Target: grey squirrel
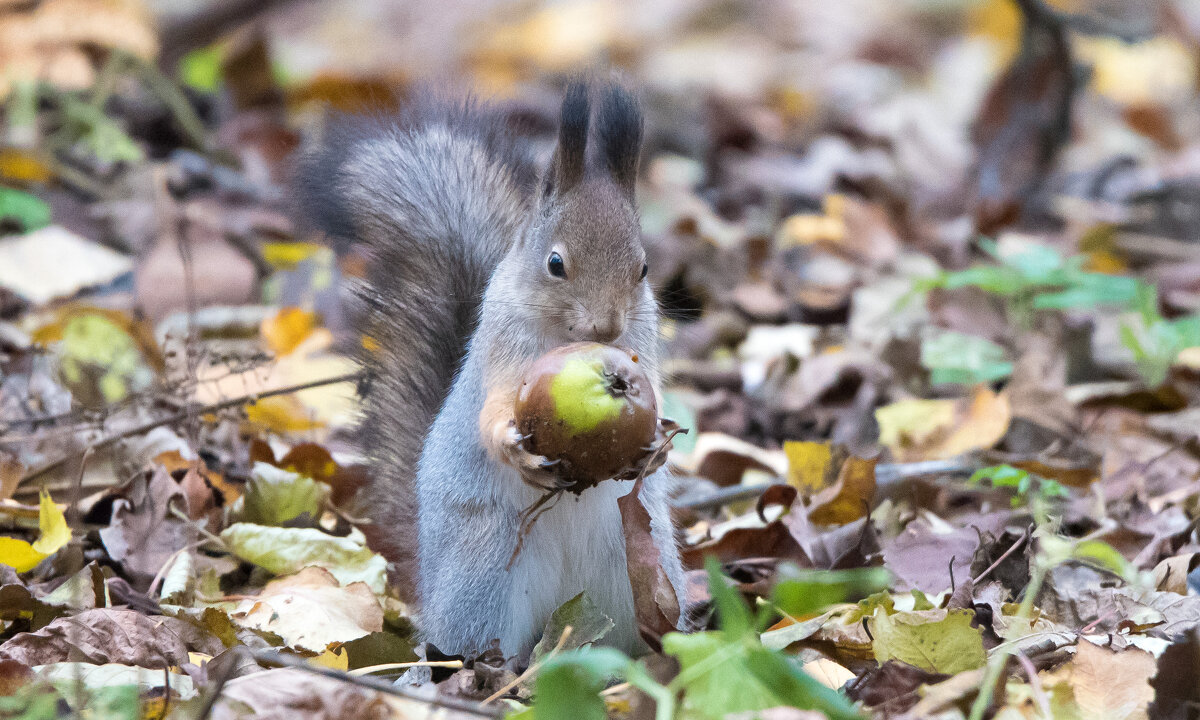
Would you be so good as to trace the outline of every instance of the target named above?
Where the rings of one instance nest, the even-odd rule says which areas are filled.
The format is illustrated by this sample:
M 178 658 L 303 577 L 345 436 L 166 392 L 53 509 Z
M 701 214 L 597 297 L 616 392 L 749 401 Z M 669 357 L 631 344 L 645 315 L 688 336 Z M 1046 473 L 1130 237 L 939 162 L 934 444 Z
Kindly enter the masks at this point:
M 424 638 L 444 653 L 480 653 L 495 639 L 506 656 L 527 656 L 553 610 L 583 590 L 616 624 L 605 642 L 631 652 L 640 647 L 618 504 L 633 483 L 612 481 L 560 500 L 532 525 L 511 567 L 506 569 L 518 538 L 519 515 L 542 495 L 523 480 L 545 480 L 545 459 L 528 453 L 512 420 L 515 395 L 527 364 L 554 347 L 583 339 L 615 344 L 639 354 L 657 388 L 658 310 L 649 282 L 634 194 L 644 124 L 637 101 L 616 83 L 594 88 L 576 81 L 565 89 L 554 156 L 540 180 L 500 112 L 475 102 L 415 101 L 399 121 L 363 120 L 339 124 L 300 167 L 301 201 L 329 234 L 365 244 L 367 252 L 365 334 L 375 341 L 365 360 L 374 377 L 367 395 L 361 437 L 372 458 L 373 479 L 364 492 L 376 550 L 417 572 L 418 625 Z M 684 578 L 666 501 L 671 478 L 659 468 L 645 478 L 642 497 L 666 574 L 679 599 L 684 597 Z M 416 555 L 407 526 L 416 517 Z

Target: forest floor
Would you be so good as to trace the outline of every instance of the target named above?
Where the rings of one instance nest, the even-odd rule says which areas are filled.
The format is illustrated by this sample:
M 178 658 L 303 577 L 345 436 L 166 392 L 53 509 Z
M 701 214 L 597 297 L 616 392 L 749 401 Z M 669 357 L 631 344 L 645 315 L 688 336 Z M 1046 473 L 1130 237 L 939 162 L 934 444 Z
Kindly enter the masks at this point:
M 421 717 L 657 718 L 1193 718 L 1200 701 L 1200 196 L 1200 3 L 1045 0 L 531 2 L 101 2 L 0 2 L 0 718 Z M 334 250 L 300 220 L 288 188 L 296 155 L 319 141 L 331 109 L 389 114 L 422 82 L 496 99 L 543 151 L 552 147 L 562 83 L 574 73 L 613 66 L 641 95 L 648 123 L 638 193 L 651 280 L 662 306 L 667 377 L 661 412 L 683 425 L 667 461 L 680 478 L 674 506 L 690 591 L 674 608 L 648 567 L 630 568 L 644 634 L 657 651 L 636 659 L 602 646 L 613 622 L 582 595 L 555 612 L 530 664 L 494 653 L 454 658 L 416 641 L 413 614 L 395 590 L 413 584 L 373 552 L 358 493 L 372 472 L 356 439 L 361 338 L 346 317 L 363 256 Z M 625 507 L 628 546 L 646 542 L 646 531 Z M 392 685 L 411 666 L 430 670 L 421 686 Z M 688 635 L 669 631 L 680 611 L 704 629 Z

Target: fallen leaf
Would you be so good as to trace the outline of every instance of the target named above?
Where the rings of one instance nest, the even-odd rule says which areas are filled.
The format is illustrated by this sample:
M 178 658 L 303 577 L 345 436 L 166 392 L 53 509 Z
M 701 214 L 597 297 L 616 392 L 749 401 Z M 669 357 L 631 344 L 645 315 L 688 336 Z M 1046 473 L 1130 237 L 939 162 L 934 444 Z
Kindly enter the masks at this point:
M 101 540 L 111 557 L 119 562 L 133 584 L 140 590 L 146 590 L 157 573 L 171 556 L 191 542 L 194 531 L 184 519 L 175 514 L 173 508 L 182 513 L 186 512 L 186 499 L 183 491 L 163 466 L 140 474 L 121 490 L 121 496 L 113 502 L 112 519 L 109 525 L 99 531 Z
M 927 593 L 935 594 L 952 587 L 951 576 L 959 583 L 971 578 L 972 562 L 980 545 L 982 534 L 997 534 L 1002 531 L 1008 518 L 1008 513 L 994 513 L 970 517 L 960 526 L 920 517 L 907 524 L 901 533 L 883 542 L 883 553 L 886 564 L 900 581 L 894 586 L 898 590 L 917 588 Z
M 35 670 L 36 677 L 42 680 L 81 683 L 85 688 L 98 689 L 116 686 L 135 686 L 141 694 L 155 689 L 160 690 L 169 684 L 173 701 L 186 701 L 198 696 L 190 676 L 174 672 L 164 673 L 161 669 L 151 670 L 130 664 L 113 663 L 95 664 L 84 662 L 56 662 L 38 666 Z
M 965 610 L 928 610 L 890 614 L 878 609 L 869 620 L 875 658 L 880 663 L 895 659 L 931 672 L 952 675 L 982 667 L 987 661 L 980 630 L 971 626 L 974 614 Z
M 896 660 L 888 660 L 862 674 L 847 687 L 847 695 L 854 701 L 861 702 L 869 708 L 884 708 L 887 713 L 902 713 L 917 703 L 920 697 L 917 693 L 918 688 L 946 680 L 950 676 L 940 673 L 936 673 Z
M 1162 560 L 1154 569 L 1155 586 L 1157 590 L 1185 595 L 1189 594 L 1188 583 L 1188 576 L 1200 563 L 1200 553 L 1187 553 Z
M 337 679 L 321 677 L 297 669 L 281 668 L 259 672 L 236 678 L 226 683 L 212 713 L 213 720 L 241 720 L 249 713 L 262 720 L 293 720 L 301 716 L 309 720 L 339 720 L 350 717 L 366 720 L 389 720 L 396 718 L 428 716 L 430 706 L 425 701 L 404 698 L 360 687 Z M 477 720 L 477 715 L 450 710 L 438 710 L 448 720 Z
M 40 496 L 39 515 L 39 538 L 32 543 L 9 537 L 0 537 L 0 562 L 11 567 L 17 572 L 27 572 L 55 553 L 70 541 L 71 533 L 61 509 L 51 499 L 49 493 L 43 490 Z
M 132 610 L 94 609 L 58 619 L 36 632 L 19 633 L 0 645 L 0 657 L 11 659 L 33 666 L 72 661 L 83 661 L 93 664 L 116 663 L 156 668 L 188 663 L 190 651 L 214 655 L 226 649 L 221 641 L 196 626 L 175 618 L 159 616 L 151 617 Z
M 1147 709 L 1155 697 L 1150 682 L 1157 670 L 1154 657 L 1147 652 L 1134 648 L 1117 651 L 1099 646 L 1082 639 L 1077 643 L 1074 658 L 1064 666 L 1050 673 L 1042 673 L 1042 682 L 1047 688 L 1064 682 L 1069 685 L 1075 702 L 1086 717 L 1101 720 L 1136 720 L 1148 718 Z
M 346 642 L 383 630 L 383 611 L 370 588 L 360 581 L 342 587 L 329 571 L 316 566 L 305 568 L 298 573 L 269 581 L 255 598 L 242 601 L 229 615 L 239 624 L 278 634 L 289 646 L 320 653 L 332 643 Z
M 377 595 L 384 594 L 386 573 L 386 560 L 368 549 L 361 533 L 354 529 L 348 537 L 336 537 L 313 528 L 286 528 L 262 526 L 249 523 L 235 523 L 223 531 L 220 537 L 233 553 L 278 575 L 293 574 L 312 564 L 328 570 L 343 586 L 362 581 Z
M 632 587 L 639 633 L 651 647 L 659 647 L 663 636 L 674 631 L 681 613 L 681 602 L 660 563 L 660 554 L 652 532 L 650 516 L 640 497 L 643 487 L 643 478 L 638 478 L 632 490 L 618 500 L 624 532 L 628 575 Z
M 269 349 L 277 356 L 287 355 L 297 348 L 318 324 L 318 318 L 315 313 L 294 307 L 287 307 L 264 319 L 261 328 L 261 333 Z
M 978 386 L 971 397 L 957 400 L 904 400 L 878 409 L 875 414 L 880 427 L 880 443 L 888 447 L 899 461 L 912 461 L 946 459 L 974 450 L 991 448 L 1003 437 L 1009 426 L 1010 412 L 1005 393 L 995 393 L 984 386 Z
M 61 227 L 53 225 L 23 235 L 0 239 L 0 287 L 6 288 L 34 304 L 45 304 L 55 299 L 70 297 L 83 289 L 107 284 L 132 270 L 133 264 L 130 258 L 77 235 Z
M 784 448 L 789 460 L 788 482 L 809 497 L 808 513 L 810 521 L 823 525 L 844 525 L 866 516 L 870 510 L 876 489 L 874 460 L 867 460 L 851 455 L 842 447 L 833 448 L 820 443 L 786 442 Z
M 241 511 L 235 515 L 242 521 L 262 525 L 281 526 L 303 514 L 307 513 L 311 518 L 316 519 L 330 493 L 329 486 L 306 476 L 264 463 L 255 463 L 242 498 Z
M 555 610 L 548 621 L 541 639 L 533 649 L 532 658 L 535 662 L 557 647 L 562 651 L 571 650 L 589 645 L 602 639 L 614 626 L 613 620 L 603 613 L 590 599 L 584 591 Z M 563 644 L 559 646 L 563 633 L 568 626 L 572 631 Z

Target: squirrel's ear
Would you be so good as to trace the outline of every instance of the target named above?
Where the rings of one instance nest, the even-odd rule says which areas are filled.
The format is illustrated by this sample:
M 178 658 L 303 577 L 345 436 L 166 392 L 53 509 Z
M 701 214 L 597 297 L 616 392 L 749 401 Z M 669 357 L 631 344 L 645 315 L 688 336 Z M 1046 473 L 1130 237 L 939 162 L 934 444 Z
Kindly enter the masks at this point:
M 604 160 L 614 180 L 632 197 L 634 193 L 643 131 L 643 120 L 638 102 L 628 91 L 613 82 L 607 86 L 597 117 L 597 137 Z
M 584 175 L 586 166 L 586 149 L 590 114 L 587 85 L 576 80 L 568 85 L 562 103 L 558 141 L 550 168 L 546 175 L 544 190 L 545 195 L 565 193 L 578 184 Z

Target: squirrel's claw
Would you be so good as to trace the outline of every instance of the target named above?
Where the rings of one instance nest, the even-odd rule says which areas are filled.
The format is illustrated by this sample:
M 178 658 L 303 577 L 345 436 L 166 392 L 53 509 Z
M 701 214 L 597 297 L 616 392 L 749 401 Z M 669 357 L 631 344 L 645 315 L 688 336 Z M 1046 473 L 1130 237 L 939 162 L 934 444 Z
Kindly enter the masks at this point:
M 515 421 L 509 420 L 501 447 L 501 459 L 520 473 L 524 482 L 533 486 L 549 490 L 556 489 L 560 481 L 553 470 L 561 461 L 551 460 L 543 456 L 529 452 L 523 443 L 531 437 L 523 434 L 516 427 Z

